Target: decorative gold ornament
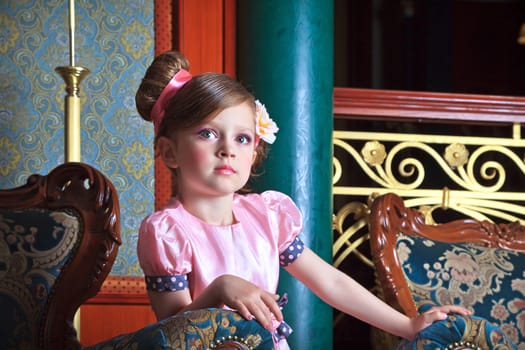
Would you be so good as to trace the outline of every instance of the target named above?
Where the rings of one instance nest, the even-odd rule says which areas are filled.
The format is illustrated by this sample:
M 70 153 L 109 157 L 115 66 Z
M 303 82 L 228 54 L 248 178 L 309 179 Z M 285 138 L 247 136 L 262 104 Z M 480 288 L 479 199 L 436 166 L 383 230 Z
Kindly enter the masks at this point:
M 466 164 L 468 160 L 469 156 L 469 152 L 465 146 L 465 145 L 458 143 L 453 143 L 446 147 L 444 157 L 450 167 L 455 168 L 460 167 Z
M 384 161 L 386 157 L 386 153 L 384 145 L 377 141 L 368 141 L 364 146 L 361 151 L 361 156 L 362 154 L 364 160 L 369 164 L 373 166 L 377 166 L 381 165 Z

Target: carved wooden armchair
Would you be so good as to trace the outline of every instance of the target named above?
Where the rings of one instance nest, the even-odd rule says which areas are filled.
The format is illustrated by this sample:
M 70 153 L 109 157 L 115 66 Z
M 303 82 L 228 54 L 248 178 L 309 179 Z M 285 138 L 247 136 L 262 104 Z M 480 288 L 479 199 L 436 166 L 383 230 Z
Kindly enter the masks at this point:
M 47 175 L 31 175 L 26 184 L 16 188 L 0 191 L 0 349 L 45 349 L 56 350 L 81 348 L 73 323 L 75 312 L 86 300 L 96 295 L 112 267 L 121 243 L 119 202 L 116 190 L 110 181 L 98 170 L 86 164 L 78 163 L 66 163 L 55 168 Z M 248 322 L 235 312 L 216 309 L 194 311 L 183 315 L 177 315 L 128 334 L 121 335 L 85 349 L 188 349 L 193 346 L 217 349 L 273 349 L 272 334 L 254 320 Z
M 395 194 L 390 193 L 374 198 L 370 211 L 371 252 L 376 269 L 378 282 L 386 302 L 411 317 L 435 304 L 461 304 L 473 311 L 473 317 L 450 316 L 448 320 L 435 323 L 422 332 L 411 342 L 404 342 L 398 347 L 404 349 L 455 349 L 464 348 L 487 349 L 516 349 L 516 344 L 525 345 L 525 227 L 518 223 L 498 224 L 467 219 L 434 225 L 427 225 L 423 214 L 414 209 L 406 208 L 402 199 Z

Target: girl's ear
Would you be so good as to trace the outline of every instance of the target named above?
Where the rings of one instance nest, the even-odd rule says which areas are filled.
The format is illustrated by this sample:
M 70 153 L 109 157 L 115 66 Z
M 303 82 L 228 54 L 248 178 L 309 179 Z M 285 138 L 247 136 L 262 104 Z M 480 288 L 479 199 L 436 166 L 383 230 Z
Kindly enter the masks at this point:
M 178 167 L 176 160 L 175 153 L 175 146 L 173 141 L 166 137 L 162 136 L 157 140 L 157 145 L 159 153 L 163 160 L 165 164 L 168 168 L 173 168 L 173 169 Z

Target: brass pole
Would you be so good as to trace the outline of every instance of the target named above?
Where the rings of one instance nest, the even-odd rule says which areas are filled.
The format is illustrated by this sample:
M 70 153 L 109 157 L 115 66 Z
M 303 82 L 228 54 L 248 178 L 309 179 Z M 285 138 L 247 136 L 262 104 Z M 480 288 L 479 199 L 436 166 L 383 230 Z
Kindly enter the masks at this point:
M 80 113 L 80 99 L 79 94 L 81 81 L 90 71 L 86 68 L 75 66 L 63 66 L 55 68 L 55 71 L 61 75 L 65 82 L 67 95 L 65 98 L 65 162 L 80 162 L 81 158 Z

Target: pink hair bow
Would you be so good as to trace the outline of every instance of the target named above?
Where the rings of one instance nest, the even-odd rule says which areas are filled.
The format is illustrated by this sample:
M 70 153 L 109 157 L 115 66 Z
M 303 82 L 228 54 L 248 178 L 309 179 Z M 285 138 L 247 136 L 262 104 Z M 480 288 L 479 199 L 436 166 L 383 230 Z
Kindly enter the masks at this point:
M 164 117 L 165 113 L 165 109 L 169 100 L 174 96 L 177 91 L 181 88 L 190 80 L 191 80 L 192 76 L 189 72 L 181 68 L 173 77 L 166 86 L 161 93 L 154 105 L 151 112 L 151 116 L 154 126 L 155 134 L 157 134 L 159 130 L 160 125 Z

